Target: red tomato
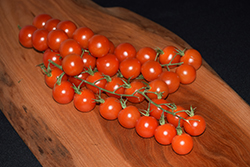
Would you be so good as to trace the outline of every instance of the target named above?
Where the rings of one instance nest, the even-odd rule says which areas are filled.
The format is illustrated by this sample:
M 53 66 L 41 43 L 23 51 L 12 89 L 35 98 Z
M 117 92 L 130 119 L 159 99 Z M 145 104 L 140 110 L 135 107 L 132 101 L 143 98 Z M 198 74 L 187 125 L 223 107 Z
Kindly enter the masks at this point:
M 74 32 L 77 28 L 77 27 L 74 22 L 73 22 L 69 20 L 63 20 L 65 21 L 61 21 L 57 24 L 56 29 L 60 29 L 64 31 L 70 39 L 71 38 L 72 38 Z
M 143 76 L 147 81 L 151 81 L 157 78 L 158 78 L 158 77 L 161 73 L 162 72 L 162 68 L 159 62 L 152 60 L 150 60 L 148 61 L 143 64 L 142 63 L 141 69 L 141 73 Z
M 163 145 L 167 145 L 172 143 L 173 138 L 175 137 L 177 133 L 175 128 L 172 124 L 166 123 L 168 124 L 161 125 L 156 128 L 154 134 L 154 138 L 155 136 L 156 141 Z
M 151 88 L 149 88 L 147 93 L 145 94 L 151 99 L 155 99 L 159 97 L 155 94 L 150 92 L 161 93 L 162 93 L 161 98 L 164 99 L 168 96 L 168 92 L 169 92 L 167 84 L 163 81 L 159 79 L 155 79 L 155 80 L 149 82 L 149 87 Z
M 110 49 L 110 43 L 108 38 L 102 35 L 97 34 L 95 35 L 94 35 L 90 38 L 88 42 L 88 46 L 89 52 L 90 52 L 92 56 L 97 57 L 102 57 L 108 53 Z
M 137 92 L 135 91 L 137 91 L 140 89 L 141 92 L 144 91 L 145 84 L 139 80 L 134 80 L 130 83 L 130 87 L 125 89 L 124 94 L 128 95 L 132 95 L 133 93 L 135 94 L 132 96 L 136 96 L 134 97 L 127 97 L 128 101 L 135 103 L 139 103 L 143 101 L 145 98 L 144 96 Z M 133 92 L 135 92 L 137 93 L 135 93 Z
M 127 107 L 121 110 L 118 115 L 118 120 L 121 125 L 125 128 L 134 128 L 137 122 L 141 115 L 138 109 L 136 108 L 138 107 L 132 106 L 127 106 Z
M 158 108 L 160 107 L 155 106 L 154 104 L 150 103 L 150 109 L 149 107 L 150 111 L 150 112 L 149 114 L 159 120 L 161 118 L 163 110 L 162 112 L 162 108 L 161 110 L 162 107 L 165 111 L 166 110 L 170 109 L 165 105 L 163 105 L 169 103 L 164 99 L 152 99 L 152 101 L 158 105 L 160 105 L 161 108 Z M 166 115 L 165 113 L 164 115 Z
M 51 19 L 52 17 L 50 15 L 46 14 L 40 14 L 36 16 L 35 16 L 33 20 L 32 24 L 39 29 L 44 27 L 47 20 Z
M 169 64 L 171 62 L 172 64 L 175 63 L 179 63 L 180 61 L 180 57 L 182 57 L 178 54 L 177 49 L 176 47 L 172 46 L 166 46 L 163 50 L 163 54 L 160 54 L 159 58 L 159 62 L 162 64 Z M 177 65 L 170 65 L 172 66 L 167 66 L 170 68 L 176 67 Z
M 47 20 L 44 26 L 44 28 L 48 30 L 49 31 L 55 30 L 57 25 L 60 21 L 59 19 L 52 18 L 48 20 Z
M 87 49 L 88 47 L 88 41 L 94 34 L 94 33 L 90 28 L 86 27 L 81 27 L 77 28 L 73 34 L 73 39 L 74 39 L 79 43 L 82 48 Z
M 189 134 L 193 136 L 198 136 L 202 134 L 205 130 L 206 129 L 206 125 L 205 121 L 203 117 L 199 115 L 195 115 L 193 116 L 185 118 L 189 121 L 188 122 L 184 121 L 183 127 L 184 125 L 184 130 Z
M 88 112 L 94 109 L 96 105 L 95 99 L 95 95 L 91 90 L 84 88 L 80 90 L 80 94 L 76 93 L 75 92 L 73 103 L 74 101 L 74 105 L 76 109 L 82 112 Z
M 157 128 L 158 124 L 157 120 L 153 117 L 149 116 L 143 116 L 139 118 L 135 126 L 135 129 L 138 135 L 144 138 L 149 138 L 154 136 L 155 129 Z
M 195 68 L 195 70 L 199 69 L 202 63 L 202 57 L 201 55 L 197 50 L 193 49 L 189 49 L 187 50 L 186 50 L 184 54 L 181 58 L 180 61 L 184 63 L 182 64 L 186 64 L 191 65 Z
M 139 76 L 141 68 L 141 64 L 139 60 L 137 58 L 133 57 L 129 58 L 128 58 L 124 60 L 120 63 L 120 68 L 119 66 L 120 71 L 123 76 L 124 77 L 128 79 L 130 79 L 128 78 L 134 79 Z
M 117 98 L 113 97 L 107 97 L 104 102 L 100 104 L 99 111 L 101 116 L 106 119 L 109 120 L 113 120 L 117 119 L 118 115 L 118 114 L 122 109 L 121 103 L 120 102 Z
M 63 70 L 67 75 L 72 76 L 79 75 L 82 71 L 84 67 L 84 65 L 82 59 L 79 55 L 75 54 L 70 54 L 66 56 L 62 61 L 62 66 Z
M 87 52 L 84 52 L 83 56 L 82 54 L 82 58 L 84 65 L 84 70 L 87 70 L 89 68 L 93 70 L 96 66 L 96 58 L 92 56 Z
M 173 138 L 172 143 L 172 148 L 177 154 L 184 155 L 190 153 L 193 148 L 193 140 L 191 136 L 185 133 L 180 134 L 182 135 L 177 135 Z
M 175 116 L 174 116 L 171 114 L 167 113 L 167 121 L 172 124 L 176 127 L 178 126 L 179 121 L 179 117 Z M 186 110 L 182 107 L 177 105 L 177 108 L 172 112 L 177 113 L 175 114 L 183 118 L 187 118 L 188 117 L 187 113 L 183 111 L 184 112 L 181 112 L 179 111 Z M 180 124 L 181 128 L 183 125 L 183 121 L 184 123 L 183 119 L 180 120 Z
M 74 89 L 72 87 L 73 85 L 68 81 L 63 81 L 58 85 L 59 84 L 55 84 L 53 89 L 52 91 L 52 95 L 55 101 L 61 104 L 65 104 L 69 103 L 73 100 L 74 96 Z
M 157 54 L 155 50 L 149 47 L 145 47 L 141 48 L 136 54 L 136 57 L 141 63 L 142 64 L 149 60 L 155 60 L 156 56 L 156 54 Z
M 87 80 L 85 79 L 90 75 L 87 73 L 81 73 L 76 77 L 79 77 L 77 78 L 73 77 L 75 76 L 70 76 L 69 75 L 68 80 L 77 87 L 80 85 L 80 87 L 81 87 L 85 86 L 85 82 L 82 82 L 82 81 L 83 80 Z M 79 79 L 78 78 L 81 78 Z M 80 79 L 83 79 L 81 80 Z
M 120 86 L 124 84 L 125 83 L 121 80 L 123 79 L 119 77 L 113 77 L 112 76 L 111 81 L 108 81 L 105 86 L 105 89 L 109 91 L 114 92 L 117 94 L 122 94 L 120 95 L 124 94 L 125 88 Z M 107 95 L 110 96 L 118 98 L 120 98 L 120 96 L 116 95 L 106 92 Z
M 98 71 L 104 74 L 109 76 L 113 76 L 118 72 L 119 66 L 119 61 L 115 55 L 110 53 L 106 54 L 105 56 L 97 58 L 96 65 Z
M 51 72 L 50 70 L 49 74 L 45 75 L 45 82 L 49 88 L 53 88 L 57 81 L 57 79 L 63 72 L 62 70 L 56 67 L 51 67 Z M 65 75 L 62 77 L 62 81 L 67 81 L 68 78 L 67 75 Z
M 23 46 L 27 48 L 32 48 L 33 46 L 32 41 L 32 37 L 35 30 L 36 32 L 37 28 L 35 26 L 31 25 L 27 25 L 23 27 L 22 27 L 20 31 L 19 32 L 19 41 L 21 44 Z
M 44 50 L 48 49 L 47 38 L 49 31 L 45 29 L 38 29 L 35 31 L 34 32 L 32 36 L 32 40 L 33 46 L 37 51 L 46 51 Z
M 61 43 L 65 40 L 69 38 L 68 37 L 66 33 L 62 30 L 53 30 L 49 32 L 48 35 L 47 39 L 47 43 L 49 47 L 50 48 L 55 51 L 58 51 Z
M 177 91 L 180 85 L 180 79 L 178 75 L 174 72 L 170 71 L 163 71 L 159 76 L 158 78 L 164 81 L 168 86 L 169 93 L 173 93 Z
M 86 79 L 86 81 L 93 83 L 97 86 L 101 88 L 104 88 L 107 82 L 107 81 L 104 77 L 100 72 L 96 72 L 92 75 L 89 75 Z M 99 88 L 96 87 L 89 84 L 86 84 L 86 87 L 91 90 L 95 93 L 99 93 L 100 89 L 99 91 Z
M 114 53 L 115 47 L 113 42 L 109 40 L 110 46 L 110 48 L 109 53 L 115 54 Z
M 115 48 L 114 53 L 117 57 L 120 62 L 121 62 L 127 58 L 131 57 L 135 57 L 136 55 L 136 50 L 132 44 L 128 43 L 122 43 L 120 44 Z
M 65 40 L 61 43 L 59 48 L 59 52 L 62 58 L 63 58 L 70 54 L 76 54 L 80 56 L 82 52 L 82 48 L 81 47 L 77 41 L 73 39 L 67 39 Z
M 181 66 L 177 67 L 176 71 L 175 71 L 177 75 L 178 75 L 180 79 L 180 83 L 185 84 L 189 84 L 193 82 L 196 78 L 196 71 L 194 67 L 190 65 L 179 65 Z
M 61 65 L 62 60 L 61 59 L 59 53 L 60 52 L 55 52 L 50 49 L 47 49 L 43 54 L 43 62 L 46 68 L 48 67 L 49 61 L 47 60 L 51 60 L 56 63 L 56 64 Z M 50 67 L 53 67 L 54 65 L 50 63 Z

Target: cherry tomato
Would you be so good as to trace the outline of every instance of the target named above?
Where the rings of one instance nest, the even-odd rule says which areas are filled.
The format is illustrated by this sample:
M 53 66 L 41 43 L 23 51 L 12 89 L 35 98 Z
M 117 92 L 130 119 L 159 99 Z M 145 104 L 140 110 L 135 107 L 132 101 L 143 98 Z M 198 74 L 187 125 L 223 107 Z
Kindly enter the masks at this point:
M 67 39 L 65 40 L 61 43 L 59 48 L 59 52 L 62 58 L 63 58 L 68 55 L 71 54 L 76 54 L 80 56 L 82 52 L 82 48 L 81 47 L 77 41 L 73 39 Z
M 108 38 L 103 35 L 97 34 L 95 35 L 94 35 L 90 38 L 88 42 L 88 46 L 89 52 L 90 52 L 92 56 L 97 57 L 102 57 L 108 53 L 110 49 L 110 42 Z
M 139 103 L 143 101 L 146 98 L 143 95 L 135 91 L 142 91 L 140 92 L 144 91 L 145 84 L 139 80 L 134 80 L 130 83 L 130 87 L 125 89 L 124 94 L 129 95 L 130 95 L 134 94 L 132 95 L 136 97 L 127 97 L 128 101 L 135 103 Z M 137 93 L 134 93 L 135 92 Z
M 180 85 L 180 79 L 178 75 L 174 72 L 170 71 L 163 71 L 159 76 L 158 78 L 164 81 L 168 86 L 169 93 L 173 93 L 177 91 Z
M 107 81 L 104 77 L 100 72 L 95 72 L 94 74 L 90 75 L 86 78 L 86 81 L 93 83 L 97 86 L 101 88 L 104 88 L 107 82 Z M 86 84 L 86 87 L 91 90 L 95 93 L 99 93 L 100 90 L 98 90 L 100 89 L 89 84 Z
M 49 31 L 55 30 L 57 25 L 60 21 L 59 19 L 52 18 L 48 20 L 45 22 L 44 28 L 48 30 Z
M 172 143 L 173 138 L 175 137 L 177 133 L 175 128 L 172 124 L 166 123 L 168 124 L 161 125 L 156 128 L 154 134 L 154 136 L 157 142 L 163 145 L 167 145 Z
M 167 100 L 163 99 L 152 99 L 152 101 L 158 105 L 160 105 L 161 108 L 157 107 L 157 106 L 151 103 L 149 104 L 148 102 L 148 105 L 150 105 L 149 110 L 150 108 L 150 112 L 149 114 L 159 120 L 161 118 L 163 110 L 161 109 L 162 107 L 165 111 L 166 110 L 170 109 L 165 105 L 163 105 L 168 103 Z M 166 115 L 165 113 L 164 115 Z
M 169 64 L 171 62 L 172 64 L 175 63 L 179 63 L 180 61 L 180 57 L 182 57 L 178 54 L 177 49 L 176 47 L 172 46 L 166 46 L 163 50 L 163 54 L 160 54 L 159 57 L 159 62 L 162 64 Z M 170 65 L 172 66 L 167 66 L 170 68 L 176 67 L 177 65 Z
M 32 40 L 33 46 L 37 51 L 46 51 L 44 50 L 48 49 L 47 38 L 49 31 L 45 29 L 38 29 L 35 31 L 34 32 L 32 36 Z
M 174 117 L 171 113 L 170 115 L 168 112 L 166 117 L 168 122 L 172 124 L 176 127 L 178 126 L 179 121 L 179 117 L 175 116 Z M 175 114 L 183 118 L 187 118 L 188 116 L 186 112 L 185 111 L 181 112 L 179 111 L 185 110 L 184 108 L 178 105 L 177 104 L 177 108 L 172 112 L 177 113 Z M 184 122 L 182 118 L 180 121 L 180 127 L 184 126 L 183 125 L 183 121 Z
M 58 85 L 59 84 L 55 84 L 53 89 L 52 90 L 52 95 L 55 101 L 61 104 L 65 104 L 69 103 L 73 100 L 74 96 L 74 89 L 72 87 L 73 85 L 68 81 L 63 81 Z
M 97 58 L 96 65 L 98 71 L 106 75 L 113 76 L 118 72 L 119 66 L 119 61 L 115 55 L 110 53 L 106 54 L 105 56 Z
M 161 98 L 164 99 L 168 96 L 168 92 L 169 92 L 167 84 L 163 81 L 159 79 L 155 79 L 155 80 L 149 82 L 149 87 L 151 88 L 149 88 L 147 93 L 145 94 L 151 99 L 155 99 L 159 97 L 155 94 L 150 92 L 161 93 L 162 93 Z
M 86 27 L 80 27 L 78 28 L 77 28 L 73 34 L 73 39 L 77 41 L 83 49 L 87 49 L 88 47 L 88 41 L 94 34 L 94 33 L 90 28 Z
M 131 58 L 128 58 L 124 60 L 120 63 L 120 68 L 119 66 L 120 71 L 123 76 L 124 77 L 128 79 L 131 78 L 129 79 L 134 79 L 139 76 L 141 68 L 141 64 L 139 60 L 138 59 L 134 57 L 129 57 Z
M 172 144 L 172 149 L 178 154 L 183 155 L 188 154 L 193 148 L 193 140 L 191 136 L 185 133 L 180 134 L 182 135 L 177 135 L 173 138 L 172 142 L 171 146 Z
M 82 71 L 84 67 L 84 65 L 82 59 L 79 55 L 75 54 L 70 54 L 66 56 L 62 61 L 62 66 L 63 70 L 67 75 L 72 76 L 79 75 Z
M 80 94 L 76 93 L 75 93 L 73 101 L 74 103 L 75 108 L 80 111 L 83 112 L 88 112 L 94 109 L 96 105 L 95 98 L 96 100 L 95 95 L 91 90 L 84 88 L 80 90 Z
M 114 51 L 114 53 L 117 57 L 120 62 L 121 62 L 127 58 L 131 57 L 135 57 L 136 55 L 136 50 L 132 44 L 128 43 L 122 43 L 117 46 L 116 47 Z
M 151 81 L 155 79 L 161 74 L 162 70 L 162 68 L 159 62 L 152 60 L 150 60 L 148 61 L 143 64 L 142 63 L 141 69 L 141 73 L 143 76 L 147 81 Z
M 78 28 L 77 27 L 74 22 L 73 22 L 69 20 L 63 20 L 65 21 L 61 21 L 57 24 L 56 29 L 60 29 L 64 31 L 70 39 L 71 37 L 72 39 L 74 31 Z
M 49 61 L 47 60 L 52 60 L 54 62 L 59 65 L 61 65 L 62 60 L 61 59 L 59 53 L 60 52 L 55 52 L 50 49 L 46 49 L 46 50 L 43 54 L 43 62 L 46 68 L 48 67 Z M 50 67 L 54 67 L 55 66 L 51 63 L 50 62 Z
M 135 129 L 138 135 L 144 138 L 149 138 L 154 136 L 155 129 L 157 128 L 158 124 L 157 120 L 153 117 L 149 116 L 141 116 L 138 120 L 135 126 Z
M 136 57 L 141 63 L 142 64 L 149 60 L 155 60 L 156 56 L 156 51 L 153 49 L 149 47 L 144 47 L 139 50 L 138 51 L 136 54 Z
M 19 32 L 19 41 L 23 47 L 30 48 L 34 47 L 33 46 L 32 41 L 32 37 L 35 30 L 36 32 L 37 28 L 35 26 L 31 25 L 27 25 L 23 27 L 22 27 L 20 31 Z
M 123 79 L 119 77 L 113 77 L 112 76 L 111 81 L 108 81 L 105 86 L 105 89 L 109 91 L 114 92 L 118 94 L 122 94 L 120 95 L 124 94 L 125 88 L 120 86 L 124 84 L 125 83 L 121 80 Z M 120 96 L 119 95 L 115 95 L 108 92 L 105 93 L 109 96 L 110 96 L 118 98 L 120 98 Z
M 51 72 L 50 70 L 49 74 L 45 75 L 45 81 L 46 85 L 50 88 L 53 88 L 57 81 L 57 79 L 63 72 L 62 70 L 56 67 L 51 67 Z M 62 77 L 62 81 L 67 81 L 68 77 L 69 76 L 65 75 Z
M 87 52 L 84 52 L 83 56 L 82 54 L 82 58 L 84 65 L 84 70 L 87 70 L 89 68 L 93 70 L 96 66 L 96 58 L 92 56 Z
M 180 61 L 184 63 L 182 64 L 186 64 L 191 65 L 195 68 L 195 70 L 199 69 L 202 63 L 202 57 L 201 55 L 197 50 L 193 49 L 189 49 L 187 50 L 186 50 L 184 54 L 181 58 Z
M 130 105 L 132 106 L 128 106 L 120 111 L 118 115 L 118 120 L 121 125 L 125 128 L 134 128 L 137 122 L 141 115 L 138 109 L 137 108 L 137 107 Z
M 50 15 L 46 14 L 40 14 L 36 16 L 35 16 L 33 20 L 32 24 L 39 29 L 44 27 L 47 20 L 51 19 L 52 17 Z
M 189 84 L 193 82 L 196 78 L 196 71 L 194 67 L 190 65 L 181 65 L 175 69 L 177 70 L 175 71 L 177 75 L 178 75 L 180 79 L 180 83 L 185 84 Z
M 202 134 L 205 130 L 206 129 L 206 125 L 205 121 L 203 117 L 199 115 L 195 115 L 193 116 L 185 118 L 189 121 L 187 123 L 185 120 L 183 126 L 185 131 L 192 136 L 198 136 Z
M 82 82 L 82 81 L 83 80 L 87 80 L 85 79 L 90 75 L 87 73 L 81 73 L 78 75 L 76 76 L 79 77 L 77 78 L 73 77 L 75 76 L 70 76 L 69 75 L 68 80 L 77 87 L 80 85 L 80 87 L 81 87 L 85 86 L 85 82 Z M 79 79 L 77 79 L 79 78 L 81 78 Z M 83 79 L 81 80 L 80 79 Z
M 47 39 L 47 43 L 49 47 L 50 48 L 55 51 L 58 51 L 61 43 L 65 40 L 69 38 L 68 37 L 66 33 L 62 30 L 53 30 L 49 32 L 48 35 Z
M 109 40 L 110 46 L 110 48 L 109 53 L 115 54 L 114 53 L 115 47 L 113 42 Z
M 104 102 L 105 103 L 101 103 L 99 109 L 100 115 L 104 118 L 108 120 L 113 120 L 117 119 L 118 115 L 118 114 L 122 109 L 121 103 L 120 102 L 117 98 L 113 97 L 107 97 Z

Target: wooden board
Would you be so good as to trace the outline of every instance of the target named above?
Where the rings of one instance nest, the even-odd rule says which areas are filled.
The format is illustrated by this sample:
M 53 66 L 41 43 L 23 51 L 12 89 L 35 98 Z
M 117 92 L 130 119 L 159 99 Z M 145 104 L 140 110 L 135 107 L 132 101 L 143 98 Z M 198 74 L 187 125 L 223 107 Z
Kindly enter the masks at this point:
M 159 145 L 153 138 L 143 139 L 138 136 L 135 131 L 122 128 L 117 121 L 106 121 L 98 114 L 98 106 L 92 111 L 88 113 L 80 113 L 74 108 L 72 103 L 65 105 L 58 104 L 51 98 L 51 90 L 45 85 L 41 71 L 36 65 L 42 62 L 42 55 L 31 49 L 22 48 L 18 41 L 18 30 L 17 25 L 23 26 L 31 23 L 35 15 L 42 13 L 47 13 L 54 17 L 63 20 L 72 20 L 79 26 L 87 26 L 97 33 L 105 35 L 117 45 L 122 42 L 130 42 L 138 49 L 145 46 L 162 48 L 167 45 L 173 45 L 182 49 L 186 47 L 191 48 L 188 44 L 173 33 L 162 27 L 138 15 L 122 8 L 101 8 L 89 0 L 62 1 L 58 2 L 50 0 L 36 1 L 32 0 L 22 1 L 5 1 L 1 2 L 1 16 L 0 75 L 0 108 L 18 133 L 43 166 L 179 166 L 250 166 L 250 147 L 248 143 L 250 138 L 250 108 L 210 67 L 205 61 L 198 72 L 196 81 L 192 85 L 181 86 L 177 92 L 169 96 L 168 100 L 185 107 L 193 106 L 197 107 L 197 113 L 202 115 L 207 121 L 207 130 L 202 136 L 194 137 L 194 148 L 191 153 L 185 156 L 180 156 L 174 153 L 170 146 Z M 139 107 L 144 107 L 146 103 L 141 103 Z

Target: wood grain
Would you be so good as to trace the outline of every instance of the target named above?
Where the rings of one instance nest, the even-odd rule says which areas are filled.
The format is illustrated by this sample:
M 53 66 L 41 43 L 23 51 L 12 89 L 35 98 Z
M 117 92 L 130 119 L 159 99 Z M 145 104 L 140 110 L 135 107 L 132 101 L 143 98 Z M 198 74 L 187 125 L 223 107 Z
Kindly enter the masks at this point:
M 63 20 L 72 20 L 79 26 L 87 26 L 97 33 L 105 35 L 116 45 L 122 42 L 130 42 L 138 49 L 145 46 L 162 48 L 167 45 L 173 45 L 182 48 L 192 48 L 188 44 L 173 33 L 157 24 L 123 8 L 103 8 L 88 0 L 60 1 L 47 0 L 39 1 L 30 0 L 24 1 L 15 0 L 11 1 L 4 0 L 0 2 L 1 33 L 0 58 L 0 108 L 18 133 L 43 166 L 179 166 L 250 166 L 250 122 L 250 108 L 211 68 L 204 60 L 203 65 L 198 71 L 196 81 L 190 85 L 181 86 L 177 92 L 169 96 L 168 100 L 187 108 L 191 105 L 197 107 L 197 114 L 201 114 L 207 122 L 207 128 L 204 134 L 198 137 L 194 137 L 194 148 L 191 153 L 185 156 L 176 155 L 169 146 L 163 146 L 157 143 L 153 138 L 147 139 L 140 138 L 135 131 L 122 128 L 117 121 L 106 121 L 98 114 L 98 106 L 92 111 L 88 113 L 81 113 L 76 110 L 72 103 L 65 105 L 58 104 L 51 98 L 51 90 L 44 83 L 42 72 L 36 65 L 42 62 L 42 54 L 30 49 L 23 48 L 18 41 L 18 30 L 17 25 L 23 26 L 31 23 L 35 15 L 42 13 L 47 13 L 56 18 Z M 144 108 L 146 103 L 138 104 L 139 108 Z

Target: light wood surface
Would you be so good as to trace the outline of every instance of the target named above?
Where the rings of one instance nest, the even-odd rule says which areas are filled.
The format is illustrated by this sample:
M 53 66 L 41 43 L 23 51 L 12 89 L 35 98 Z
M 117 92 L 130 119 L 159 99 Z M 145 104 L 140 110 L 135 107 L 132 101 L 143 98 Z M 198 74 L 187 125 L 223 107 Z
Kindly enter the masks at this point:
M 22 1 L 14 0 L 10 1 L 0 0 L 1 12 L 0 16 L 1 24 L 0 32 L 1 36 L 0 55 L 0 108 L 15 129 L 43 166 L 137 166 L 250 166 L 250 108 L 210 67 L 204 60 L 203 65 L 198 71 L 196 81 L 190 85 L 181 86 L 177 92 L 169 96 L 168 100 L 187 108 L 191 105 L 198 108 L 196 112 L 204 117 L 207 123 L 207 128 L 204 134 L 198 137 L 194 137 L 194 147 L 191 153 L 185 156 L 179 156 L 172 151 L 171 146 L 163 146 L 157 143 L 154 138 L 146 139 L 140 138 L 133 129 L 129 130 L 121 127 L 117 121 L 106 121 L 98 114 L 98 106 L 92 111 L 88 113 L 81 113 L 76 110 L 72 103 L 65 105 L 58 104 L 52 99 L 51 90 L 45 85 L 43 76 L 40 68 L 35 66 L 42 62 L 42 54 L 30 49 L 23 48 L 18 41 L 18 25 L 23 26 L 31 24 L 35 15 L 46 13 L 61 20 L 71 20 L 79 26 L 87 26 L 97 33 L 105 35 L 116 45 L 122 42 L 130 42 L 138 49 L 145 46 L 162 48 L 167 45 L 173 45 L 181 48 L 192 48 L 188 44 L 173 33 L 157 24 L 123 8 L 103 8 L 88 0 L 60 1 L 47 0 L 39 1 L 30 0 Z M 142 108 L 146 106 L 145 102 L 137 106 Z

